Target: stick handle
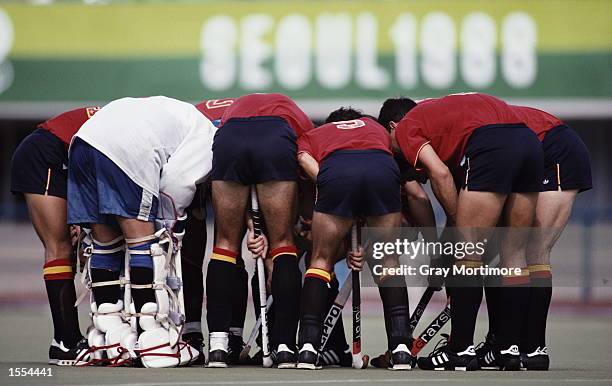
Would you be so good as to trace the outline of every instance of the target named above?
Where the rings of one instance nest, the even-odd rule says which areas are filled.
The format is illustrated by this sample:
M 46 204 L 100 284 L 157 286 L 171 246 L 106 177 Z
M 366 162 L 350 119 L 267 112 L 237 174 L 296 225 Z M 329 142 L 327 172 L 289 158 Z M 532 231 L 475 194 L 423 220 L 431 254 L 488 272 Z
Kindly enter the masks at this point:
M 352 363 L 354 368 L 363 368 L 364 362 L 361 353 L 361 307 L 360 284 L 360 272 L 354 270 L 351 277 L 352 283 L 352 322 L 353 330 Z M 358 249 L 358 224 L 353 224 L 351 231 L 351 248 L 355 253 Z
M 272 360 L 270 356 L 268 327 L 266 310 L 267 296 L 266 291 L 265 268 L 262 256 L 257 256 L 257 271 L 259 287 L 260 312 L 261 320 L 262 349 L 263 355 L 263 367 L 272 367 Z M 262 227 L 261 216 L 257 196 L 256 189 L 253 185 L 251 188 L 251 201 L 252 217 L 255 236 L 258 236 L 262 234 Z

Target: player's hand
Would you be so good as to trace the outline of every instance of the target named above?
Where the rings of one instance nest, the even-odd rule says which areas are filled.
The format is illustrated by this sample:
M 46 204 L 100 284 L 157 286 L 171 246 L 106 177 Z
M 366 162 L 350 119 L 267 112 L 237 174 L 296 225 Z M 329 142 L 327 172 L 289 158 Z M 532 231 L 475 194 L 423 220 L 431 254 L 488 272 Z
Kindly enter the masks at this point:
M 255 237 L 254 231 L 250 230 L 247 233 L 247 246 L 248 250 L 252 253 L 254 258 L 261 256 L 265 258 L 267 256 L 268 246 L 268 241 L 266 237 L 262 233 L 259 237 Z
M 353 270 L 360 271 L 363 269 L 364 257 L 364 251 L 362 247 L 360 246 L 357 251 L 349 251 L 347 255 L 347 264 L 349 268 Z
M 81 229 L 78 225 L 70 225 L 70 230 L 71 244 L 73 247 L 76 246 L 79 240 Z

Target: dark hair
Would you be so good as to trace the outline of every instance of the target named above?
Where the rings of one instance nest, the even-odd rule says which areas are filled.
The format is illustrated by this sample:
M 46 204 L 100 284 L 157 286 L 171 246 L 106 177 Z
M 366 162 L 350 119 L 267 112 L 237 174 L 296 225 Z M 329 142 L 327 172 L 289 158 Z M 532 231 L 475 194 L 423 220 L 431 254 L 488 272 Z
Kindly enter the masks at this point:
M 380 110 L 378 118 L 378 122 L 388 130 L 390 129 L 390 121 L 399 122 L 410 110 L 416 106 L 416 104 L 412 99 L 404 97 L 400 97 L 396 98 L 390 98 L 385 101 L 382 106 Z
M 343 107 L 331 112 L 325 121 L 326 123 L 351 120 L 360 118 L 364 116 L 364 114 L 362 111 L 355 109 L 351 107 Z

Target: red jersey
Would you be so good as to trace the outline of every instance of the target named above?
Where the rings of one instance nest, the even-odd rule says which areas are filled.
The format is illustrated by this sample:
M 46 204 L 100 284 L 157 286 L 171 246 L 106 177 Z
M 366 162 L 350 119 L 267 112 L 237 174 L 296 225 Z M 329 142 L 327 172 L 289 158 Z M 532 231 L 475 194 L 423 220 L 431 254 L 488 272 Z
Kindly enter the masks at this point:
M 482 126 L 498 124 L 511 124 L 522 123 L 507 103 L 490 95 L 475 93 L 468 94 L 454 94 L 439 98 L 425 100 L 410 110 L 398 124 L 395 133 L 396 139 L 403 154 L 410 163 L 416 166 L 420 150 L 427 144 L 431 145 L 440 159 L 451 169 L 459 166 L 467 141 L 474 130 Z
M 72 138 L 83 124 L 101 108 L 95 105 L 94 107 L 80 108 L 68 111 L 58 115 L 38 125 L 39 128 L 47 130 L 63 141 L 68 146 L 70 143 Z
M 313 123 L 303 111 L 287 96 L 280 94 L 266 94 L 256 93 L 238 97 L 231 106 L 227 108 L 223 115 L 221 124 L 223 124 L 232 118 L 245 118 L 263 116 L 274 116 L 283 118 L 295 132 L 298 137 L 304 133 L 314 128 Z
M 224 98 L 226 99 L 221 99 L 205 100 L 195 105 L 196 108 L 210 120 L 212 121 L 221 119 L 226 109 L 234 103 L 235 98 Z
M 332 122 L 318 127 L 300 136 L 298 140 L 298 153 L 305 152 L 309 154 L 319 162 L 335 151 L 340 150 L 379 150 L 387 152 L 391 155 L 391 142 L 389 134 L 386 129 L 375 121 L 364 116 L 363 118 L 346 121 Z
M 553 128 L 564 124 L 563 122 L 554 116 L 546 112 L 531 107 L 517 106 L 512 105 L 510 106 L 515 113 L 531 130 L 535 132 L 539 139 L 542 141 L 547 132 Z

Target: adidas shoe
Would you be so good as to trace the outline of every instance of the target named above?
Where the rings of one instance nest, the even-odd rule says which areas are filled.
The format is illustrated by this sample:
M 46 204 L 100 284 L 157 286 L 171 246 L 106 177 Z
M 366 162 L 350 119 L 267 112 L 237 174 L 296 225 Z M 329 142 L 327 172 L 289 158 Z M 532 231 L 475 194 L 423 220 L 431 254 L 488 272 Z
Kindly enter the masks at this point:
M 500 350 L 500 358 L 499 362 L 500 370 L 509 371 L 516 371 L 520 370 L 521 362 L 520 357 L 520 353 L 517 345 L 511 345 L 510 347 L 504 350 Z
M 61 366 L 72 366 L 76 364 L 77 360 L 87 360 L 89 355 L 89 347 L 87 339 L 83 338 L 72 348 L 66 348 L 61 340 L 59 343 L 54 339 L 52 341 L 49 350 L 49 364 L 53 364 Z
M 439 341 L 433 351 L 426 357 L 420 357 L 417 362 L 420 369 L 427 370 L 439 370 L 462 371 L 471 371 L 478 370 L 478 362 L 473 344 L 471 345 L 463 351 L 459 352 L 454 351 L 448 346 L 446 338 L 440 341 Z
M 290 369 L 296 367 L 296 356 L 295 351 L 290 349 L 287 345 L 283 344 L 279 344 L 276 353 L 276 361 L 278 369 Z
M 330 349 L 322 351 L 320 355 L 323 366 L 328 367 L 352 367 L 352 354 L 350 348 L 347 347 L 344 351 L 334 349 Z
M 391 353 L 390 361 L 387 369 L 394 370 L 412 370 L 412 356 L 410 351 L 405 344 L 399 344 Z
M 183 334 L 182 338 L 184 342 L 188 344 L 197 350 L 199 354 L 198 358 L 189 365 L 196 366 L 206 365 L 206 359 L 204 351 L 205 346 L 204 341 L 203 334 L 199 332 L 194 332 L 188 333 Z
M 226 351 L 220 349 L 209 351 L 209 355 L 207 367 L 212 368 L 228 368 L 227 360 L 228 354 Z
M 313 345 L 309 343 L 305 343 L 300 350 L 298 356 L 297 369 L 303 369 L 314 370 L 322 368 L 319 357 L 318 350 L 314 349 Z
M 499 349 L 496 342 L 494 334 L 489 333 L 486 337 L 485 341 L 480 343 L 475 350 L 478 362 L 480 369 L 485 370 L 499 370 L 500 366 L 499 362 L 500 356 Z
M 241 363 L 239 357 L 242 350 L 245 346 L 242 336 L 229 334 L 229 338 L 228 349 L 227 363 L 233 365 Z
M 548 371 L 549 369 L 550 361 L 546 346 L 542 347 L 544 348 L 537 347 L 535 351 L 531 353 L 521 353 L 521 369 L 525 370 L 536 371 Z

